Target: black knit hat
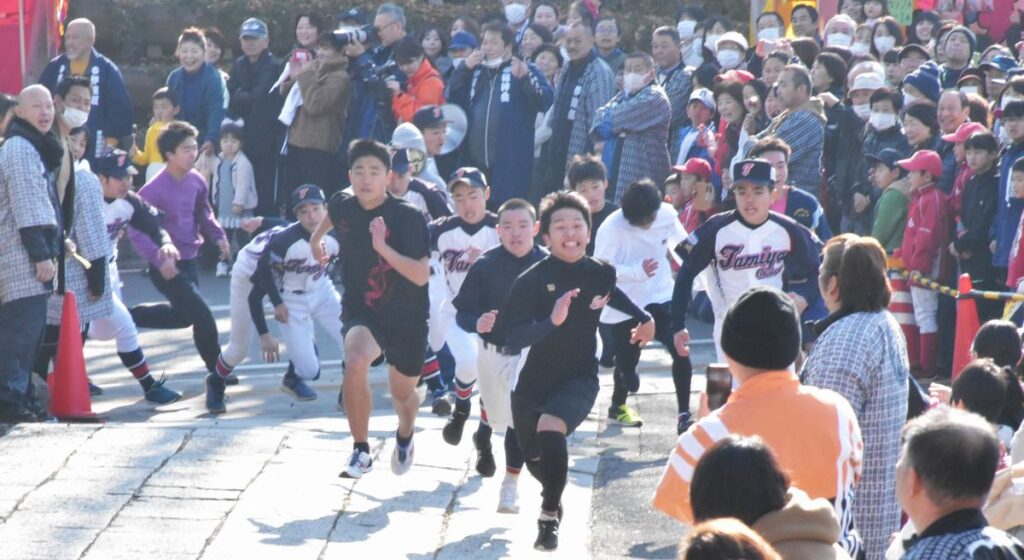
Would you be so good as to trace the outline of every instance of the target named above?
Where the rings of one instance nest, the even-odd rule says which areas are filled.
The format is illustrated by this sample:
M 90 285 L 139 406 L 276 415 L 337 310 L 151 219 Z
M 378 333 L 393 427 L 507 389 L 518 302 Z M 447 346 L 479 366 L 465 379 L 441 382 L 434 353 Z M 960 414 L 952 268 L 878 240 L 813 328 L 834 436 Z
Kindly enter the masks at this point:
M 801 331 L 799 315 L 793 302 L 787 295 L 774 287 L 758 286 L 743 292 L 729 310 L 722 324 L 721 345 L 723 352 L 735 361 L 747 367 L 762 370 L 784 370 L 795 362 L 801 345 Z

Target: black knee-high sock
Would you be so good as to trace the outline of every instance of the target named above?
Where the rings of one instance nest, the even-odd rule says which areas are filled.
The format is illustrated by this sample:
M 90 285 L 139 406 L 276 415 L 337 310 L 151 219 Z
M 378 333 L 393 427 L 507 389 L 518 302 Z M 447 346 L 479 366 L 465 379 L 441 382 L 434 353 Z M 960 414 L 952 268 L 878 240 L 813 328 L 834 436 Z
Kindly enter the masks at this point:
M 678 413 L 689 412 L 690 402 L 690 397 L 692 378 L 692 366 L 689 357 L 674 357 L 672 369 L 673 380 L 676 392 Z
M 520 450 L 515 431 L 512 427 L 507 427 L 504 439 L 504 446 L 506 461 L 506 472 L 509 474 L 518 475 L 523 467 L 525 462 L 525 458 L 523 454 Z
M 568 466 L 567 446 L 565 436 L 557 432 L 545 431 L 537 433 L 537 442 L 542 454 L 539 463 L 539 470 L 543 472 L 542 477 L 543 493 L 542 510 L 546 512 L 557 512 L 567 480 Z

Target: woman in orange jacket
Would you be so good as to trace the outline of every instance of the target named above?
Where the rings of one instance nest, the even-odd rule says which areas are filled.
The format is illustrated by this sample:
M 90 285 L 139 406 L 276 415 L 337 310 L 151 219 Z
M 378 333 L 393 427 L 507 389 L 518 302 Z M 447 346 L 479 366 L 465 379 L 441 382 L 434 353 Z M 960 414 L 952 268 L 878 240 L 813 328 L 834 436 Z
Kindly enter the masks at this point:
M 413 116 L 418 109 L 427 105 L 441 105 L 445 103 L 444 92 L 444 83 L 439 73 L 426 57 L 421 45 L 412 36 L 407 36 L 394 46 L 394 56 L 402 73 L 408 77 L 404 88 L 395 80 L 387 80 L 386 85 L 393 92 L 392 109 L 399 124 L 412 121 Z

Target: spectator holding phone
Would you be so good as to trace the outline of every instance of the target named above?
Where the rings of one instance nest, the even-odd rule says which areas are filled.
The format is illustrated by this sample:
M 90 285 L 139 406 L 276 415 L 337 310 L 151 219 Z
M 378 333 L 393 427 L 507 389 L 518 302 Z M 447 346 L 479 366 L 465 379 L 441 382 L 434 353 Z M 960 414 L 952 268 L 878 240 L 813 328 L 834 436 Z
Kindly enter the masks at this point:
M 787 369 L 796 360 L 801 344 L 799 314 L 792 300 L 776 288 L 762 286 L 752 288 L 740 295 L 725 317 L 722 329 L 722 346 L 729 369 L 738 385 L 724 407 L 703 416 L 678 438 L 652 502 L 655 508 L 685 523 L 693 523 L 694 515 L 690 500 L 690 486 L 697 463 L 711 444 L 731 435 L 760 436 L 775 453 L 782 468 L 789 474 L 793 485 L 805 491 L 810 498 L 824 498 L 830 501 L 844 524 L 839 543 L 852 557 L 856 557 L 860 544 L 849 513 L 853 488 L 860 474 L 862 443 L 860 429 L 853 409 L 840 395 L 830 390 L 801 385 L 796 375 Z M 708 397 L 702 394 L 702 404 Z
M 907 414 L 909 365 L 906 348 L 900 325 L 887 309 L 892 295 L 886 272 L 885 252 L 876 239 L 843 233 L 825 244 L 819 281 L 822 297 L 831 315 L 813 326 L 819 338 L 804 365 L 802 377 L 805 384 L 836 391 L 850 403 L 863 430 L 864 446 L 863 474 L 853 506 L 855 524 L 863 539 L 869 558 L 877 558 L 883 555 L 891 534 L 899 529 L 900 510 L 896 502 L 893 465 L 899 456 L 900 436 Z

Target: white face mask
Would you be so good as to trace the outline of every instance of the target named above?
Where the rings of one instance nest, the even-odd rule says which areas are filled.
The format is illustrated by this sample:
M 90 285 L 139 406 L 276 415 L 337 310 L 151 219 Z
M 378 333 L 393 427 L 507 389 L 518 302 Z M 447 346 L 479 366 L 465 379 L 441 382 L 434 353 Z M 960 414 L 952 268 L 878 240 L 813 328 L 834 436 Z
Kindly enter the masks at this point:
M 78 109 L 65 106 L 62 116 L 66 124 L 71 128 L 77 128 L 85 125 L 88 119 L 89 113 Z
M 723 36 L 721 35 L 705 35 L 705 47 L 709 49 L 713 53 L 717 51 L 716 45 L 718 40 Z
M 527 7 L 521 4 L 512 3 L 514 4 L 509 4 L 504 7 L 504 11 L 506 18 L 510 24 L 516 25 L 521 23 L 526 17 L 527 11 Z
M 868 54 L 870 51 L 870 47 L 867 43 L 859 42 L 855 42 L 850 48 L 851 53 L 854 55 L 859 56 Z
M 496 57 L 498 58 L 488 59 L 483 61 L 483 64 L 487 67 L 493 69 L 497 68 L 503 63 L 504 59 L 501 57 Z
M 728 49 L 717 52 L 716 58 L 720 66 L 725 70 L 729 70 L 737 68 L 741 61 L 741 53 L 732 49 Z
M 959 89 L 959 91 L 965 94 L 975 94 L 975 95 L 979 94 L 979 88 L 976 86 L 964 86 Z
M 701 42 L 696 41 L 692 41 L 688 48 L 684 48 L 682 52 L 683 58 L 687 66 L 700 66 L 703 61 L 703 55 Z
M 871 114 L 870 108 L 870 104 L 864 103 L 866 104 L 856 104 L 852 105 L 852 110 L 860 119 L 864 121 L 868 120 Z
M 639 90 L 646 83 L 646 76 L 642 74 L 632 73 L 628 73 L 623 76 L 623 88 L 626 93 L 631 94 Z
M 677 23 L 677 30 L 681 39 L 686 40 L 692 39 L 693 37 L 697 22 L 693 20 L 684 20 Z
M 758 40 L 771 41 L 779 39 L 781 35 L 779 28 L 773 27 L 771 28 L 767 28 L 762 30 L 757 33 Z
M 888 113 L 872 112 L 869 118 L 869 124 L 876 130 L 880 131 L 892 128 L 896 123 L 896 115 Z
M 895 44 L 895 37 L 889 36 L 883 36 L 879 37 L 874 37 L 874 43 L 875 47 L 878 52 L 883 55 L 894 48 Z
M 834 33 L 827 35 L 826 42 L 828 46 L 837 46 L 848 47 L 852 44 L 853 38 L 851 35 L 843 33 Z

